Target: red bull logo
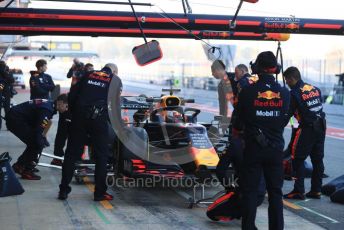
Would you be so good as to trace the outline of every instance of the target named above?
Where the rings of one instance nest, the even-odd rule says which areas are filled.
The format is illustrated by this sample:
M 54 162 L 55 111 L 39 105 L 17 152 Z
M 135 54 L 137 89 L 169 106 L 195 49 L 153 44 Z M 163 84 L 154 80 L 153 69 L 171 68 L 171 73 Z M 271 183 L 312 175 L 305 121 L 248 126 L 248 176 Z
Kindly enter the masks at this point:
M 302 94 L 302 99 L 305 101 L 311 99 L 315 97 L 320 97 L 320 94 L 318 90 L 314 91 L 310 91 L 312 92 L 306 94 Z
M 279 100 L 276 102 L 272 100 L 261 102 L 263 101 L 255 100 L 254 102 L 254 106 L 257 107 L 282 107 L 283 105 L 283 100 Z
M 283 29 L 296 30 L 300 28 L 300 25 L 295 23 L 286 24 L 284 23 L 265 23 L 264 26 L 265 28 L 270 29 Z
M 97 72 L 95 73 L 99 76 L 105 77 L 106 76 L 107 78 L 108 74 L 107 73 L 101 72 Z
M 280 99 L 280 94 L 279 92 L 277 93 L 270 90 L 263 92 L 258 92 L 258 98 L 263 98 L 268 100 L 275 99 Z
M 315 88 L 311 85 L 309 85 L 305 84 L 301 89 L 302 93 L 309 92 L 313 90 Z
M 111 81 L 111 78 L 109 78 L 109 75 L 105 73 L 101 72 L 97 72 L 93 73 L 91 76 L 90 74 L 90 78 L 102 81 L 109 82 Z

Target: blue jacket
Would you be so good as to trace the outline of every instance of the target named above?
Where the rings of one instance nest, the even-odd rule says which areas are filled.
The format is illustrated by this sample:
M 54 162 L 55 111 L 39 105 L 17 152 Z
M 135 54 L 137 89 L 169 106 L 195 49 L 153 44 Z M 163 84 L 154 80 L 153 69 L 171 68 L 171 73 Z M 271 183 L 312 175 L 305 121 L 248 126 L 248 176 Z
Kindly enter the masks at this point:
M 243 124 L 239 124 L 239 121 L 234 121 L 239 118 L 238 117 L 237 111 L 236 109 L 238 101 L 238 98 L 240 90 L 241 89 L 245 88 L 251 84 L 254 84 L 255 82 L 249 79 L 251 79 L 252 78 L 250 74 L 247 73 L 238 81 L 235 80 L 235 75 L 232 75 L 230 79 L 231 81 L 233 92 L 234 97 L 233 102 L 233 107 L 234 109 L 231 116 L 231 123 L 234 124 L 235 122 L 236 126 L 232 127 L 239 131 L 242 131 L 243 127 Z
M 43 73 L 39 73 L 36 71 L 31 71 L 30 84 L 30 90 L 31 96 L 30 94 L 30 99 L 50 99 L 49 92 L 54 91 L 52 90 L 56 87 L 50 75 Z
M 69 101 L 69 105 L 72 110 L 72 114 L 74 108 L 78 107 L 80 108 L 89 106 L 102 104 L 107 105 L 107 100 L 109 87 L 113 77 L 119 78 L 116 76 L 114 76 L 109 68 L 104 68 L 99 71 L 95 71 L 88 73 L 84 76 L 81 79 L 78 83 L 72 86 L 68 97 Z M 122 82 L 121 85 L 122 87 Z
M 237 81 L 235 79 L 235 75 L 232 73 L 227 73 L 229 77 L 232 86 L 233 94 L 236 98 L 237 97 L 239 93 L 239 89 L 238 85 L 240 85 L 240 88 L 244 88 L 249 85 L 251 84 L 249 78 L 252 77 L 248 73 L 243 76 L 242 78 Z
M 300 79 L 291 89 L 290 93 L 291 95 L 291 99 L 289 113 L 289 117 L 294 116 L 298 121 L 301 126 L 311 124 L 319 118 L 325 118 L 325 113 L 323 112 L 323 108 L 321 100 L 321 92 L 318 88 L 307 83 L 305 83 Z
M 227 73 L 229 77 L 231 84 L 233 92 L 234 98 L 234 107 L 235 107 L 237 102 L 240 89 L 242 89 L 250 85 L 251 84 L 256 83 L 251 80 L 251 78 L 252 78 L 250 74 L 246 73 L 242 78 L 237 81 L 235 79 L 235 74 L 233 73 Z
M 274 147 L 283 150 L 284 146 L 283 132 L 288 119 L 288 112 L 290 97 L 288 90 L 275 81 L 274 75 L 260 75 L 258 81 L 254 84 L 249 85 L 242 89 L 239 95 L 239 98 L 237 106 L 237 115 L 238 119 L 235 120 L 233 126 L 235 127 L 239 124 L 244 124 L 244 135 L 245 141 L 253 141 L 258 132 L 262 132 Z
M 6 122 L 14 122 L 10 125 L 22 125 L 23 123 L 27 124 L 33 128 L 36 142 L 39 146 L 43 146 L 44 141 L 43 136 L 43 131 L 47 125 L 49 120 L 52 118 L 54 112 L 53 103 L 50 101 L 44 101 L 37 99 L 36 100 L 32 100 L 13 106 L 10 110 L 6 115 Z

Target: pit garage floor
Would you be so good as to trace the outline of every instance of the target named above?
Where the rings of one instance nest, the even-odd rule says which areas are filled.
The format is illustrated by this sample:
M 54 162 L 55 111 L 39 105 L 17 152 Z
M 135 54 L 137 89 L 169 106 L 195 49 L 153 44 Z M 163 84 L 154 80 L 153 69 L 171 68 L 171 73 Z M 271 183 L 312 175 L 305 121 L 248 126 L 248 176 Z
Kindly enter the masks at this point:
M 123 183 L 117 183 L 117 186 L 109 188 L 109 192 L 115 196 L 113 201 L 93 202 L 93 177 L 84 178 L 84 183 L 78 184 L 73 180 L 72 185 L 72 191 L 67 201 L 61 201 L 57 199 L 58 187 L 61 176 L 61 171 L 57 169 L 39 167 L 42 178 L 40 181 L 30 181 L 19 179 L 25 190 L 23 195 L 0 198 L 0 230 L 24 230 L 87 229 L 155 229 L 240 229 L 241 224 L 239 220 L 225 223 L 213 222 L 206 217 L 206 205 L 196 206 L 192 209 L 188 209 L 188 200 L 192 195 L 192 188 L 177 188 L 158 185 L 153 187 L 151 183 L 146 187 L 131 185 L 122 188 Z M 293 203 L 288 203 L 284 208 L 285 229 L 324 229 L 318 224 L 311 222 L 312 218 L 304 218 L 296 212 L 291 210 Z M 0 153 L 7 151 L 11 153 L 13 164 L 25 146 L 12 134 L 3 127 L 0 133 Z M 262 229 L 268 229 L 267 206 L 267 200 L 259 207 L 256 220 L 257 228 Z M 52 146 L 56 131 L 58 116 L 54 116 L 53 125 L 48 138 Z M 25 101 L 28 97 L 27 92 L 21 92 L 16 97 L 16 102 Z M 221 186 L 220 187 L 206 188 L 206 195 L 211 195 L 221 190 Z M 54 148 L 48 147 L 43 152 L 52 153 Z M 42 162 L 49 163 L 51 159 L 41 157 Z M 343 223 L 337 223 L 338 229 L 343 229 Z M 343 205 L 339 209 L 343 211 Z
M 11 230 L 64 229 L 142 229 L 240 229 L 240 220 L 235 220 L 228 223 L 219 223 L 211 221 L 206 217 L 206 206 L 196 206 L 192 209 L 188 209 L 188 198 L 192 193 L 190 189 L 158 187 L 145 188 L 139 187 L 134 188 L 130 187 L 122 188 L 116 187 L 108 190 L 116 198 L 112 201 L 94 202 L 92 193 L 93 187 L 92 178 L 86 178 L 84 183 L 80 184 L 72 183 L 73 190 L 67 201 L 61 201 L 57 199 L 58 186 L 61 175 L 59 170 L 40 167 L 42 180 L 34 181 L 20 180 L 25 190 L 23 195 L 0 198 L 0 230 Z M 318 226 L 285 209 L 284 212 L 286 229 L 323 229 Z M 22 150 L 23 146 L 18 144 L 16 138 L 7 132 L 1 131 L 1 152 L 10 150 L 14 159 L 18 156 L 18 152 Z M 259 229 L 267 229 L 267 204 L 265 203 L 259 208 L 256 222 Z M 220 188 L 207 188 L 207 194 L 215 194 Z

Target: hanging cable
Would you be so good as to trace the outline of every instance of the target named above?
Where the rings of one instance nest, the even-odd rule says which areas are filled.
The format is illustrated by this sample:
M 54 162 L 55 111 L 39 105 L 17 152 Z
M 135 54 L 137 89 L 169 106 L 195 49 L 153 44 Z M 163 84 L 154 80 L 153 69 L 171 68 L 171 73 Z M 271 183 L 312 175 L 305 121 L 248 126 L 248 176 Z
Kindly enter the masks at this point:
M 282 74 L 283 85 L 285 88 L 286 82 L 285 84 L 285 80 L 283 76 L 284 69 L 283 60 L 283 56 L 282 52 L 281 43 L 282 42 L 278 41 L 278 45 L 276 55 L 277 61 L 280 57 L 281 64 L 280 62 L 281 66 L 281 71 L 280 71 Z M 278 74 L 276 74 L 276 81 L 278 81 Z
M 1 8 L 0 9 L 0 13 L 1 13 L 11 5 L 14 1 L 15 0 L 10 0 L 6 5 L 5 7 Z
M 0 44 L 8 44 L 7 48 L 6 49 L 2 54 L 0 58 L 0 60 L 3 60 L 4 59 L 6 54 L 8 51 L 8 50 L 12 48 L 14 44 L 22 42 L 24 40 L 23 36 L 21 39 L 9 42 L 3 42 Z
M 210 57 L 210 53 L 212 53 L 214 55 L 215 59 L 220 59 L 222 56 L 222 51 L 220 47 L 217 47 L 212 45 L 208 42 L 205 41 L 205 40 L 194 34 L 189 30 L 181 25 L 177 22 L 170 16 L 169 17 L 168 13 L 163 10 L 160 6 L 156 5 L 153 6 L 156 6 L 160 11 L 164 12 L 162 13 L 155 11 L 157 13 L 161 16 L 165 18 L 169 19 L 177 26 L 183 30 L 187 32 L 197 40 L 199 40 L 209 47 L 210 47 L 207 52 L 208 54 L 208 58 L 211 59 Z M 219 54 L 217 58 L 215 55 L 215 52 L 218 51 Z
M 6 56 L 5 55 L 12 45 L 12 44 L 13 43 L 9 44 L 3 53 L 0 59 L 0 60 L 4 60 L 2 59 Z
M 185 1 L 188 11 L 189 14 L 192 14 L 192 9 L 188 2 L 188 0 L 185 0 Z
M 9 7 L 14 1 L 15 0 L 10 0 L 8 4 L 7 2 L 7 5 L 2 9 L 5 9 Z
M 177 22 L 170 16 L 160 7 L 157 5 L 153 5 L 160 9 L 160 11 L 164 12 L 162 13 L 155 11 L 156 13 L 165 18 L 169 19 L 177 26 L 183 30 L 187 32 L 188 32 L 188 34 L 192 36 L 197 40 L 199 40 L 205 44 L 209 47 L 210 47 L 208 50 L 208 56 L 209 58 L 209 54 L 212 53 L 214 54 L 217 49 L 219 52 L 219 56 L 215 59 L 218 59 L 222 57 L 222 53 L 221 48 L 214 46 L 207 42 L 205 40 L 194 34 L 189 30 L 181 25 Z
M 187 15 L 185 2 L 186 1 L 182 0 L 182 3 L 184 14 L 185 17 Z
M 143 31 L 143 29 L 140 22 L 139 21 L 133 6 L 131 2 L 131 0 L 128 0 L 134 15 L 137 23 L 138 23 L 139 27 L 140 30 L 144 40 L 147 45 L 147 42 L 148 44 L 147 39 Z
M 236 10 L 235 14 L 232 19 L 230 23 L 230 30 L 234 30 L 236 26 L 236 19 L 241 8 L 244 1 L 242 0 L 240 0 L 240 2 Z
M 160 9 L 159 10 L 163 12 L 164 13 L 161 13 L 156 11 L 154 11 L 158 14 L 163 17 L 171 20 L 171 22 L 172 22 L 177 26 L 183 30 L 189 33 L 189 35 L 193 36 L 196 39 L 201 41 L 211 48 L 220 49 L 217 47 L 215 47 L 210 44 L 203 39 L 198 36 L 194 34 L 189 30 L 181 25 L 177 22 L 170 16 L 160 7 L 157 5 L 154 6 Z

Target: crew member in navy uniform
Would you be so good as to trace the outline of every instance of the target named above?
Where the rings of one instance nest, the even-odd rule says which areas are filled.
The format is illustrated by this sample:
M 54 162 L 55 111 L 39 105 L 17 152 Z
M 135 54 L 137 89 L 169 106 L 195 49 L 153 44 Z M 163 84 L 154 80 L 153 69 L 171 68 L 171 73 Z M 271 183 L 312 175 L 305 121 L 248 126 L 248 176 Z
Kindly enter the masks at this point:
M 257 205 L 257 195 L 262 172 L 264 176 L 269 197 L 269 206 L 268 210 L 269 220 L 269 229 L 278 230 L 283 229 L 284 225 L 282 196 L 283 176 L 283 153 L 284 143 L 283 134 L 284 128 L 287 123 L 287 116 L 289 104 L 289 93 L 287 89 L 280 86 L 276 81 L 273 74 L 277 73 L 280 69 L 275 56 L 272 52 L 268 51 L 259 54 L 255 62 L 251 66 L 253 74 L 258 74 L 259 80 L 255 83 L 244 88 L 240 91 L 237 107 L 237 115 L 238 119 L 235 120 L 233 126 L 244 124 L 244 138 L 245 144 L 242 167 L 240 174 L 240 182 L 242 197 L 242 229 L 256 229 L 255 224 Z
M 72 86 L 69 95 L 69 106 L 72 116 L 72 120 L 71 127 L 67 143 L 67 147 L 62 168 L 62 176 L 58 198 L 59 200 L 66 200 L 72 188 L 69 185 L 72 179 L 76 161 L 81 157 L 83 150 L 83 146 L 86 140 L 88 134 L 94 151 L 96 164 L 95 173 L 95 186 L 94 201 L 108 200 L 112 200 L 113 196 L 107 193 L 106 177 L 107 173 L 107 163 L 109 154 L 108 141 L 109 137 L 108 126 L 109 119 L 107 105 L 107 99 L 110 82 L 114 80 L 121 81 L 117 76 L 117 65 L 109 63 L 100 71 L 96 71 L 92 72 L 87 75 L 82 77 L 78 83 Z
M 248 69 L 246 65 L 242 64 L 240 64 L 235 67 L 235 72 L 234 76 L 230 75 L 230 73 L 228 73 L 230 81 L 232 86 L 233 92 L 233 98 L 232 102 L 234 110 L 233 111 L 231 117 L 231 124 L 234 122 L 237 116 L 236 108 L 237 106 L 239 94 L 242 89 L 250 85 L 250 84 L 254 84 L 257 80 L 257 78 L 252 76 L 248 73 Z M 232 124 L 230 127 L 230 132 L 234 132 L 235 136 L 237 133 L 235 132 L 243 130 L 241 126 L 241 128 L 237 127 L 233 130 Z
M 0 116 L 3 107 L 5 114 L 6 115 L 10 109 L 11 99 L 12 96 L 13 98 L 13 92 L 12 94 L 14 79 L 13 75 L 9 70 L 9 68 L 4 61 L 0 60 L 0 82 L 2 86 L 0 86 L 0 93 L 2 97 L 0 97 Z M 2 119 L 0 119 L 0 130 L 2 126 Z
M 54 155 L 56 156 L 63 157 L 64 155 L 64 148 L 68 137 L 68 133 L 71 121 L 71 114 L 68 110 L 68 98 L 67 94 L 61 94 L 60 96 L 60 100 L 56 102 L 60 104 L 58 106 L 62 107 L 62 109 L 59 113 L 59 117 L 57 130 L 55 138 L 54 149 Z M 51 162 L 52 165 L 62 166 L 62 160 L 58 159 L 53 159 Z
M 248 73 L 248 67 L 244 64 L 240 64 L 235 67 L 235 71 L 234 76 L 232 76 L 229 78 L 232 86 L 234 100 L 233 104 L 235 105 L 237 101 L 240 90 L 248 85 L 254 83 L 252 79 L 254 78 Z
M 226 151 L 220 158 L 220 160 L 216 168 L 216 174 L 221 183 L 227 188 L 230 183 L 229 179 L 226 175 L 229 166 L 232 162 L 235 166 L 236 170 L 239 170 L 242 159 L 242 141 L 241 132 L 244 127 L 238 127 L 233 130 L 232 125 L 229 126 L 230 130 L 229 137 L 230 144 Z M 230 76 L 229 79 L 231 83 L 233 92 L 233 107 L 234 109 L 232 113 L 231 120 L 231 124 L 233 123 L 236 118 L 236 112 L 237 114 L 236 108 L 238 100 L 239 93 L 243 87 L 244 88 L 253 83 L 250 79 L 252 78 L 248 72 L 248 68 L 245 64 L 240 64 L 235 67 L 235 75 L 233 76 L 229 73 L 226 74 Z
M 299 125 L 292 145 L 292 164 L 296 179 L 293 190 L 284 196 L 284 198 L 305 200 L 304 175 L 305 168 L 304 163 L 305 159 L 310 156 L 313 167 L 311 182 L 311 190 L 306 195 L 306 197 L 320 199 L 321 197 L 322 178 L 324 171 L 324 165 L 323 161 L 324 155 L 324 145 L 326 133 L 326 122 L 321 99 L 321 91 L 316 87 L 302 81 L 300 71 L 295 67 L 289 67 L 283 74 L 288 85 L 291 89 L 291 101 L 289 115 L 290 117 L 294 115 L 298 121 Z
M 30 71 L 31 76 L 30 79 L 30 90 L 31 96 L 30 94 L 30 99 L 50 99 L 50 92 L 54 91 L 55 85 L 51 76 L 45 73 L 47 69 L 47 63 L 45 60 L 41 59 L 36 62 L 36 65 L 37 71 Z
M 27 145 L 27 147 L 17 161 L 13 166 L 14 171 L 22 176 L 23 179 L 32 180 L 39 180 L 42 178 L 34 172 L 34 168 L 37 163 L 42 151 L 45 146 L 43 131 L 54 113 L 54 106 L 52 102 L 45 99 L 35 99 L 22 103 L 11 108 L 6 117 L 6 123 L 8 130 L 18 137 L 21 141 Z M 56 110 L 60 111 L 61 107 L 56 107 Z M 59 97 L 56 101 L 60 101 Z

